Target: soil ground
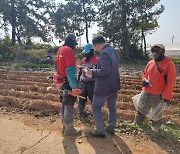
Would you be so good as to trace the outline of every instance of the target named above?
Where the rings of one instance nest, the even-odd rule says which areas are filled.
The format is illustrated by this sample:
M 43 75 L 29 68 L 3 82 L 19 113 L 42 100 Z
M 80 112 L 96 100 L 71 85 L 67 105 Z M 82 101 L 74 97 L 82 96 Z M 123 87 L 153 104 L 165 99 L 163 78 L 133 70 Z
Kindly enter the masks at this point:
M 34 117 L 33 115 L 12 113 L 6 113 L 1 111 L 0 118 L 0 135 L 1 133 L 0 142 L 0 154 L 17 154 L 21 153 L 28 154 L 64 154 L 112 154 L 110 153 L 117 154 L 125 153 L 127 154 L 132 153 L 136 154 L 143 153 L 149 154 L 180 153 L 180 151 L 176 145 L 170 141 L 166 140 L 167 148 L 164 144 L 162 138 L 156 139 L 154 141 L 147 135 L 132 136 L 127 134 L 122 134 L 117 132 L 116 135 L 112 136 L 109 135 L 106 139 L 99 139 L 93 138 L 86 133 L 81 136 L 77 137 L 63 137 L 60 132 L 60 122 L 59 117 L 52 121 L 52 117 L 38 118 Z M 92 129 L 92 128 L 79 122 L 75 125 L 85 130 Z M 178 151 L 174 151 L 175 148 Z
M 76 137 L 63 137 L 60 130 L 61 126 L 59 115 L 59 107 L 60 109 L 59 97 L 56 89 L 54 87 L 47 91 L 47 87 L 53 83 L 46 78 L 53 72 L 36 72 L 24 71 L 4 70 L 0 70 L 0 154 L 18 154 L 22 153 L 31 154 L 89 154 L 126 154 L 133 153 L 138 154 L 143 153 L 147 154 L 180 153 L 180 140 L 171 139 L 152 131 L 146 133 L 138 132 L 133 133 L 127 132 L 118 132 L 113 136 L 108 135 L 106 139 L 97 139 L 90 136 L 86 133 L 94 127 L 82 122 L 77 117 L 74 123 L 76 127 L 80 127 L 83 131 L 83 135 Z M 117 106 L 117 116 L 118 122 L 122 122 L 125 120 L 133 121 L 135 110 L 133 105 L 130 101 L 132 96 L 140 92 L 141 88 L 140 84 L 142 79 L 137 75 L 135 76 L 125 76 L 121 78 L 122 88 L 118 95 Z M 178 125 L 180 124 L 180 109 L 179 105 L 180 99 L 180 91 L 179 86 L 180 80 L 178 76 L 174 94 L 174 98 L 171 104 L 168 105 L 165 111 L 164 120 L 167 121 L 169 120 Z M 105 120 L 107 120 L 107 109 L 103 108 Z M 86 109 L 90 112 L 90 103 L 87 103 Z M 77 109 L 77 103 L 74 108 Z

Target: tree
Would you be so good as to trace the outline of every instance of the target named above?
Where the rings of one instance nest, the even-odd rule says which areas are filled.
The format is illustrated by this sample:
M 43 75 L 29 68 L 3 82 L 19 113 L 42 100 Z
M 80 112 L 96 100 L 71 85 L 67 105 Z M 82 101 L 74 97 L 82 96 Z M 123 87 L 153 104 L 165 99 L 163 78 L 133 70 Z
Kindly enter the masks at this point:
M 67 33 L 72 32 L 76 32 L 78 31 L 80 35 L 82 32 L 82 27 L 80 25 L 80 21 L 81 21 L 79 16 L 80 8 L 79 6 L 74 4 L 75 3 L 67 2 L 69 3 L 65 4 L 60 3 L 56 12 L 52 15 L 52 19 L 55 26 L 55 33 L 56 37 L 60 39 L 61 42 L 65 37 Z
M 27 42 L 31 40 L 31 37 L 39 37 L 44 41 L 48 41 L 48 34 L 50 30 L 50 21 L 49 14 L 51 13 L 52 9 L 53 1 L 47 0 L 46 1 L 40 0 L 0 0 L 1 5 L 0 10 L 0 14 L 1 18 L 0 23 L 1 21 L 1 26 L 5 31 L 7 33 L 9 32 L 9 28 L 11 27 L 12 37 L 12 44 L 16 44 L 16 39 L 20 45 L 22 42 L 22 37 Z
M 97 3 L 101 4 L 97 6 L 99 6 L 99 17 L 98 22 L 100 27 L 102 27 L 102 31 L 101 32 L 113 43 L 115 47 L 121 48 L 124 55 L 127 60 L 131 60 L 133 56 L 133 51 L 129 50 L 132 43 L 138 46 L 140 44 L 140 40 L 144 39 L 144 44 L 146 44 L 145 40 L 145 36 L 146 34 L 151 32 L 157 28 L 158 24 L 157 20 L 160 14 L 163 12 L 164 8 L 162 5 L 159 8 L 154 6 L 160 2 L 160 0 L 136 0 L 138 1 L 130 0 L 111 0 L 113 1 L 105 0 L 101 0 Z
M 154 7 L 161 1 L 159 0 L 142 0 L 144 1 L 140 0 L 134 3 L 134 7 L 133 14 L 137 15 L 132 19 L 132 24 L 133 30 L 137 32 L 135 33 L 141 34 L 138 38 L 140 37 L 142 41 L 141 45 L 141 47 L 143 43 L 144 45 L 144 50 L 147 55 L 146 46 L 146 40 L 145 36 L 148 34 L 150 34 L 154 31 L 159 27 L 158 22 L 159 21 L 157 21 L 160 15 L 164 10 L 164 6 L 162 5 L 158 6 L 160 7 Z
M 93 5 L 93 0 L 66 0 L 67 3 L 65 4 L 60 3 L 58 7 L 58 9 L 55 13 L 53 17 L 53 19 L 56 29 L 56 36 L 61 38 L 59 39 L 62 40 L 68 32 L 72 32 L 77 33 L 78 36 L 82 35 L 84 32 L 85 29 L 86 33 L 86 39 L 87 43 L 89 42 L 88 37 L 88 28 L 91 27 L 92 24 L 95 20 L 96 12 Z
M 88 36 L 88 28 L 90 28 L 92 23 L 95 21 L 96 12 L 93 8 L 92 6 L 93 2 L 92 0 L 81 0 L 79 1 L 78 1 L 82 8 L 82 11 L 84 18 L 86 33 L 86 37 L 87 43 L 89 43 Z
M 99 17 L 98 22 L 99 22 L 99 26 L 102 27 L 102 32 L 104 36 L 108 38 L 110 42 L 112 42 L 115 47 L 122 49 L 123 52 L 125 57 L 126 57 L 128 60 L 130 55 L 129 51 L 129 47 L 130 43 L 129 42 L 128 23 L 129 7 L 126 2 L 126 0 L 114 0 L 112 1 L 104 0 L 103 3 L 100 3 L 99 13 Z

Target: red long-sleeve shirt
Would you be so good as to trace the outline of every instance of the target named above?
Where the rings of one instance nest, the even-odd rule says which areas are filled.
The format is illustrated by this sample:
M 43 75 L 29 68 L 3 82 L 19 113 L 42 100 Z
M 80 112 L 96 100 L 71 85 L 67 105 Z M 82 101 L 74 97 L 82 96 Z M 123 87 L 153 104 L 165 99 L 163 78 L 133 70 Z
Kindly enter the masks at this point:
M 144 71 L 143 78 L 149 80 L 149 81 L 152 86 L 142 87 L 143 90 L 148 93 L 153 94 L 158 94 L 162 95 L 162 98 L 169 100 L 173 99 L 172 98 L 172 95 L 176 79 L 176 71 L 175 66 L 170 57 L 166 56 L 167 57 L 163 60 L 159 62 L 158 61 L 156 66 L 156 64 L 154 60 L 149 61 Z M 166 73 L 167 75 L 167 83 L 165 83 L 164 76 Z M 157 65 L 159 66 L 159 67 L 162 71 L 162 73 L 158 70 Z
M 66 67 L 71 66 L 72 66 L 76 67 L 76 63 L 74 51 L 69 47 L 67 46 L 63 46 L 59 48 L 57 52 L 55 63 L 55 64 L 57 67 L 57 73 L 63 75 L 64 77 L 68 76 L 66 74 Z

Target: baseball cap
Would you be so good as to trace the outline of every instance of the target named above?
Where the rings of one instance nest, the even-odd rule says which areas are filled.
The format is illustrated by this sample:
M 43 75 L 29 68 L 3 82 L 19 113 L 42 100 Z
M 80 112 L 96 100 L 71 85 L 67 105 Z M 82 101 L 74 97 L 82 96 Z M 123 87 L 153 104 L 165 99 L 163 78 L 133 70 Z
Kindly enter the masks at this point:
M 89 53 L 91 49 L 94 49 L 93 45 L 89 43 L 87 43 L 84 47 L 84 51 L 83 49 L 82 53 Z
M 73 40 L 76 44 L 77 45 L 78 44 L 76 40 L 76 36 L 72 33 L 69 33 L 67 34 L 65 39 L 67 39 L 68 38 Z
M 158 47 L 164 50 L 165 52 L 165 46 L 161 44 L 156 44 L 152 46 L 151 49 L 151 51 L 154 47 Z

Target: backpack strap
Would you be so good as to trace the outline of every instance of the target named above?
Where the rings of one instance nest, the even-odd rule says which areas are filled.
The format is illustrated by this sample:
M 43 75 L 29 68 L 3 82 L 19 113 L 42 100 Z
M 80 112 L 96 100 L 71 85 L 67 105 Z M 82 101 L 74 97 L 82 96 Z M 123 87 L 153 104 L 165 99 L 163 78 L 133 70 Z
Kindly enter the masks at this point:
M 158 63 L 155 61 L 155 64 L 157 69 L 160 73 L 161 75 L 163 71 L 159 66 Z M 167 84 L 167 74 L 165 74 L 164 77 L 165 84 Z
M 160 75 L 163 71 L 158 65 L 158 64 L 155 60 L 156 67 L 157 69 L 160 73 Z

